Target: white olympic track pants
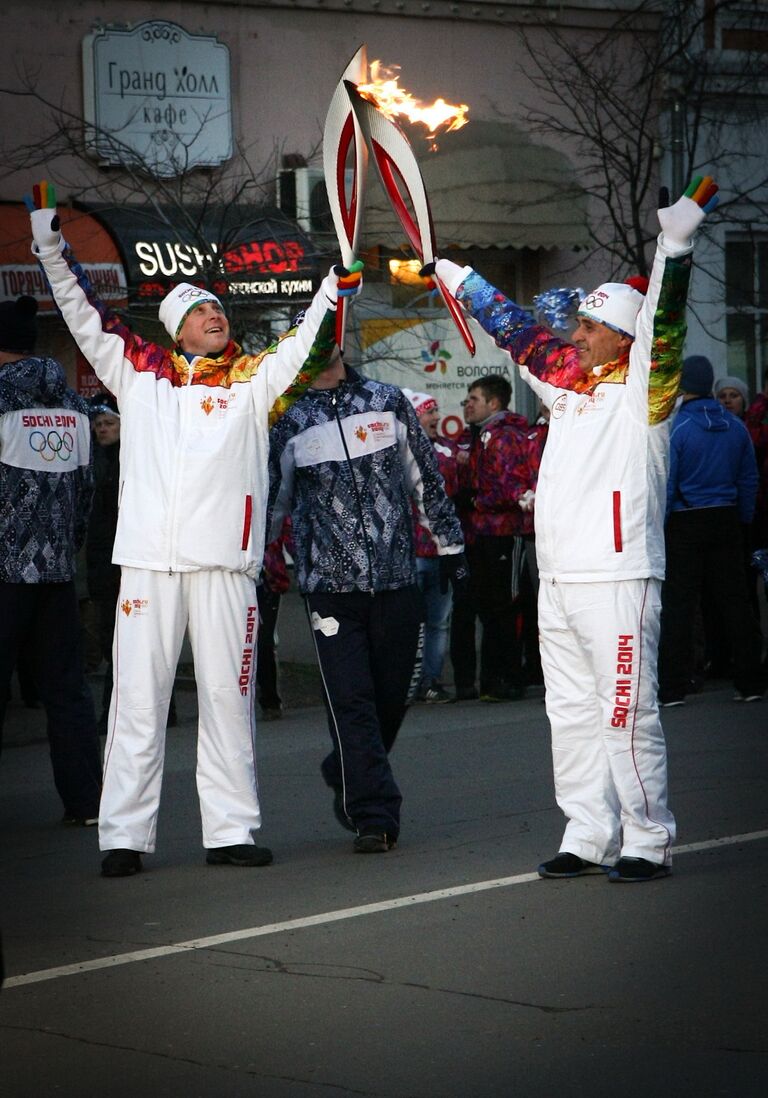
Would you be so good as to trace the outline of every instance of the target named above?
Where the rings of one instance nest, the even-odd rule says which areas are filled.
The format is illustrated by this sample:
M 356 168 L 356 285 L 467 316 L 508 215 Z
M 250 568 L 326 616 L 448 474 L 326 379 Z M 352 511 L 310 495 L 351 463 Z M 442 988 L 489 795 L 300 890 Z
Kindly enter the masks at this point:
M 676 824 L 667 806 L 666 748 L 657 704 L 657 659 L 660 618 L 660 580 L 641 579 L 606 582 L 560 583 L 542 579 L 539 590 L 538 614 L 542 666 L 546 688 L 546 707 L 551 726 L 556 799 L 568 821 L 560 848 L 593 863 L 613 864 L 620 855 L 644 858 L 659 864 L 670 864 Z
M 194 660 L 199 712 L 197 756 L 197 785 L 202 822 L 203 845 L 207 848 L 254 843 L 253 833 L 261 825 L 255 761 L 253 684 L 255 675 L 258 616 L 255 582 L 245 575 L 218 570 L 168 574 L 164 572 L 123 567 L 113 646 L 114 684 L 109 716 L 99 823 L 99 845 L 102 850 L 121 848 L 150 853 L 154 852 L 164 759 L 167 712 L 184 633 L 187 628 Z

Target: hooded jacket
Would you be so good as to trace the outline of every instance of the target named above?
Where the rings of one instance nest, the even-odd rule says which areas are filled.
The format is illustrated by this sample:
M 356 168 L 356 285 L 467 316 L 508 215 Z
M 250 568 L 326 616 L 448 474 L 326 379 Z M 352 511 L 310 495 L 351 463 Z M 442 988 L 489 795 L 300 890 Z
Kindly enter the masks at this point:
M 670 470 L 667 488 L 667 513 L 700 508 L 738 506 L 740 523 L 749 524 L 753 518 L 758 482 L 758 472 L 753 445 L 746 427 L 741 420 L 729 412 L 715 399 L 705 397 L 686 400 L 681 406 L 673 422 L 670 445 Z
M 30 357 L 0 367 L 0 582 L 33 584 L 67 582 L 75 576 L 77 552 L 84 542 L 93 493 L 91 433 L 87 402 L 67 386 L 63 369 L 54 359 Z
M 113 563 L 131 567 L 174 572 L 223 569 L 258 577 L 263 557 L 269 423 L 305 391 L 314 376 L 325 368 L 334 342 L 336 286 L 328 276 L 307 311 L 304 322 L 259 354 L 247 354 L 232 340 L 216 358 L 195 357 L 190 361 L 178 347 L 170 350 L 133 334 L 96 296 L 67 245 L 37 252 L 68 328 L 104 386 L 116 397 L 121 412 L 120 497 Z
M 377 592 L 405 587 L 416 582 L 411 500 L 415 501 L 421 521 L 429 527 L 439 555 L 463 550 L 462 532 L 438 469 L 434 447 L 421 427 L 410 402 L 398 387 L 367 379 L 348 367 L 346 380 L 334 389 L 312 390 L 290 408 L 271 430 L 270 469 L 272 511 L 271 536 L 278 535 L 284 514 L 291 514 L 298 586 L 302 593 Z

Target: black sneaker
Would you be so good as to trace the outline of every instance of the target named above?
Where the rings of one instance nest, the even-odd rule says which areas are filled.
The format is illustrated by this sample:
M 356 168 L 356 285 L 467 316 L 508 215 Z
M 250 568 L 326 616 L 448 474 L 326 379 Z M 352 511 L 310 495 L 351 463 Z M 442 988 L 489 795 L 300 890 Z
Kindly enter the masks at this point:
M 386 852 L 396 847 L 396 840 L 386 833 L 372 832 L 364 832 L 359 834 L 354 841 L 353 846 L 353 851 L 357 853 L 375 853 Z
M 134 850 L 117 848 L 108 852 L 101 863 L 101 875 L 105 877 L 122 877 L 134 875 L 142 870 L 142 865 L 140 853 Z
M 610 882 L 638 883 L 666 876 L 672 872 L 669 865 L 658 864 L 642 858 L 632 857 L 621 857 L 608 872 L 608 878 Z
M 552 859 L 539 865 L 537 871 L 541 878 L 572 878 L 587 875 L 605 873 L 610 867 L 594 863 L 588 862 L 569 852 L 561 852 Z
M 429 704 L 441 704 L 451 702 L 451 696 L 445 689 L 441 683 L 435 680 L 427 685 L 423 690 L 420 696 L 422 700 Z
M 94 815 L 82 816 L 66 812 L 61 821 L 63 825 L 74 826 L 90 827 L 98 824 L 98 814 Z
M 261 867 L 271 864 L 273 860 L 273 852 L 269 849 L 256 846 L 252 844 L 239 844 L 230 846 L 208 849 L 206 853 L 206 862 L 210 865 L 231 865 L 241 867 Z

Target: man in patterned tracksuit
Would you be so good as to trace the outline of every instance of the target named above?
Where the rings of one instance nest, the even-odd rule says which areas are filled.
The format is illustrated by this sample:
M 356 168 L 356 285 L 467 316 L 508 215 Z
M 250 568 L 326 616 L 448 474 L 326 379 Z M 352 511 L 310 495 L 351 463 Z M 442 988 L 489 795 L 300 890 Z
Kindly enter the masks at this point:
M 582 300 L 572 344 L 563 343 L 471 270 L 439 259 L 436 273 L 495 340 L 518 364 L 523 377 L 551 410 L 550 429 L 541 464 L 536 496 L 536 541 L 540 573 L 539 622 L 547 711 L 550 720 L 557 801 L 568 820 L 558 855 L 538 868 L 542 877 L 571 877 L 607 870 L 612 882 L 641 882 L 668 874 L 676 825 L 667 805 L 666 749 L 658 712 L 656 668 L 664 558 L 663 528 L 669 448 L 669 421 L 679 384 L 693 236 L 715 201 L 716 186 L 709 177 L 695 181 L 679 201 L 658 211 L 661 231 L 646 297 L 626 284 L 606 283 Z
M 97 823 L 101 782 L 101 759 L 92 695 L 83 670 L 78 600 L 74 582 L 76 554 L 84 542 L 93 491 L 91 436 L 88 403 L 67 387 L 63 369 L 57 361 L 34 356 L 36 300 L 24 297 L 0 304 L 0 745 L 10 682 L 22 641 L 30 641 L 34 653 L 35 683 L 45 707 L 54 781 L 64 806 L 64 823 L 87 825 Z
M 321 766 L 324 779 L 334 792 L 334 811 L 342 825 L 357 832 L 353 850 L 362 853 L 386 852 L 395 846 L 399 833 L 401 796 L 388 757 L 419 676 L 417 655 L 422 631 L 422 601 L 416 584 L 411 505 L 413 498 L 434 539 L 444 576 L 460 584 L 466 575 L 461 530 L 439 474 L 434 451 L 407 397 L 396 387 L 366 379 L 345 366 L 338 352 L 333 363 L 271 430 L 270 465 L 273 537 L 287 512 L 292 516 L 297 583 L 305 599 L 322 675 L 333 749 Z

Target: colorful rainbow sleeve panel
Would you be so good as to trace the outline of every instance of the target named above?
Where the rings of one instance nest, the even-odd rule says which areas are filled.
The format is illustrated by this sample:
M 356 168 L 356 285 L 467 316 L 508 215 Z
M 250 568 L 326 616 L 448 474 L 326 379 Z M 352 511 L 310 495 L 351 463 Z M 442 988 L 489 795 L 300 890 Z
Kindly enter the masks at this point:
M 90 304 L 100 316 L 103 332 L 116 336 L 123 340 L 125 358 L 132 363 L 135 370 L 142 372 L 146 371 L 153 372 L 159 378 L 165 378 L 175 385 L 182 384 L 174 367 L 169 352 L 159 345 L 144 340 L 133 332 L 96 294 L 85 272 L 76 259 L 68 244 L 62 253 Z
M 270 427 L 301 397 L 307 392 L 315 378 L 327 368 L 335 345 L 335 311 L 328 310 L 322 320 L 303 366 L 294 379 L 273 404 L 269 414 L 269 423 Z
M 653 425 L 663 422 L 672 413 L 679 388 L 683 357 L 683 346 L 686 333 L 686 303 L 691 271 L 691 256 L 666 258 L 656 311 L 654 315 L 649 382 L 649 423 Z
M 559 388 L 580 390 L 586 387 L 586 379 L 578 361 L 576 349 L 570 344 L 552 335 L 548 330 L 537 324 L 533 317 L 480 277 L 476 272 L 472 272 L 458 290 L 457 297 L 493 339 L 499 347 L 509 352 L 514 361 L 525 366 L 540 380 Z

